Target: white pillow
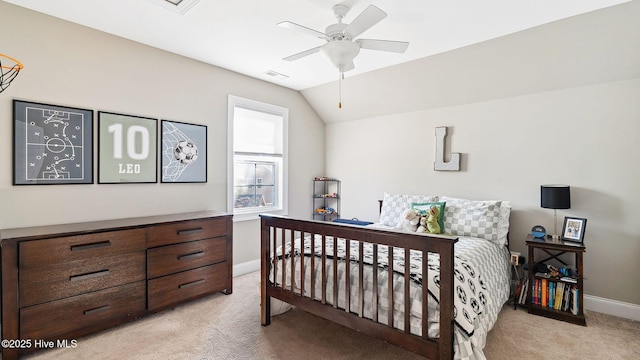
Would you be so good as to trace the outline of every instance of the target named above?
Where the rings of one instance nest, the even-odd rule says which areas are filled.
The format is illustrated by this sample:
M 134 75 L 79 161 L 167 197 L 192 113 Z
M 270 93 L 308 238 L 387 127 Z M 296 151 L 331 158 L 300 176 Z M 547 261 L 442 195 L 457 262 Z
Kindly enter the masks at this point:
M 510 213 L 510 205 L 502 209 L 502 201 L 498 200 L 494 200 L 480 201 L 440 196 L 440 201 L 446 201 L 445 214 L 445 232 L 455 235 L 472 237 L 485 239 L 500 245 L 506 244 L 506 233 L 503 237 L 505 222 L 501 219 L 501 215 L 504 216 L 507 209 Z M 508 233 L 508 221 L 507 219 L 506 228 Z M 499 224 L 503 226 L 501 230 Z
M 380 214 L 379 223 L 389 226 L 395 227 L 401 218 L 404 211 L 411 208 L 411 203 L 434 202 L 439 198 L 437 196 L 421 195 L 414 195 L 392 194 L 384 192 L 382 208 Z

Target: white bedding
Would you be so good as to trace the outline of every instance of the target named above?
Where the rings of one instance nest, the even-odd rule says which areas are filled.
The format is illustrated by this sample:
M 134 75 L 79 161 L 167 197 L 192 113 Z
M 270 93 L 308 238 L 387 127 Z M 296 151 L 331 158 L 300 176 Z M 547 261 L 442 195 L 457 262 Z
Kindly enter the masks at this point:
M 454 329 L 454 359 L 485 359 L 482 349 L 485 344 L 487 332 L 491 329 L 503 304 L 507 301 L 509 294 L 509 251 L 504 247 L 483 239 L 460 237 L 455 246 L 455 269 L 469 269 L 479 277 L 482 290 L 481 301 L 475 303 L 474 312 L 479 314 L 473 320 L 473 327 L 465 327 L 463 317 L 457 317 Z M 404 329 L 404 277 L 397 272 L 403 272 L 403 252 L 394 253 L 394 328 Z M 421 311 L 422 307 L 421 280 L 412 272 L 412 280 L 410 285 L 411 303 L 411 333 L 421 336 Z M 388 271 L 381 268 L 379 263 L 378 280 L 378 322 L 387 324 L 388 301 L 387 288 Z M 439 332 L 438 302 L 433 299 L 439 297 L 437 286 L 430 280 L 429 285 L 429 312 L 428 327 L 429 337 L 437 337 Z M 372 320 L 372 279 L 372 266 L 365 266 L 364 277 L 364 317 Z M 350 264 L 351 300 L 351 312 L 358 312 L 358 286 L 359 270 L 357 261 Z M 308 298 L 311 294 L 311 259 L 310 236 L 305 237 L 304 265 L 305 272 L 304 293 Z M 338 307 L 345 308 L 345 261 L 338 261 Z M 333 261 L 328 258 L 326 262 L 327 285 L 326 300 L 331 305 L 333 301 Z M 316 256 L 314 274 L 316 287 L 314 296 L 317 301 L 322 297 L 321 280 L 321 260 Z M 294 259 L 295 272 L 294 291 L 300 292 L 300 256 Z M 412 267 L 416 273 L 421 274 L 420 252 L 412 252 Z M 287 257 L 285 264 L 286 283 L 284 288 L 291 289 L 291 260 Z M 381 265 L 387 261 L 386 247 L 379 246 L 379 257 Z M 460 309 L 467 309 L 456 294 L 454 306 L 458 315 Z M 470 291 L 466 280 L 456 279 L 454 293 L 459 285 L 465 285 L 465 294 Z M 282 262 L 278 261 L 276 282 L 280 285 L 282 273 Z M 327 254 L 333 254 L 333 239 L 327 236 Z M 351 259 L 358 251 L 357 242 L 351 241 Z M 296 255 L 302 254 L 299 238 L 294 245 Z M 434 259 L 436 267 L 439 259 L 430 256 L 429 263 L 431 269 Z M 315 242 L 317 247 L 322 245 L 319 235 Z M 287 255 L 291 246 L 287 245 Z M 434 270 L 429 277 L 433 279 Z M 273 281 L 273 271 L 270 279 Z

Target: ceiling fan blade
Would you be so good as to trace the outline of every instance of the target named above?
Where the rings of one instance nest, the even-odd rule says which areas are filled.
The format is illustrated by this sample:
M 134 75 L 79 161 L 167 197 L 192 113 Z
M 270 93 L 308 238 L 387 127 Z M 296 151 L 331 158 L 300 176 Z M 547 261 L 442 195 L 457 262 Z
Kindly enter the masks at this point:
M 344 32 L 350 35 L 355 38 L 376 24 L 387 16 L 385 12 L 373 5 L 370 5 L 359 15 L 345 28 Z
M 278 26 L 303 33 L 309 35 L 322 39 L 326 39 L 326 34 L 304 26 L 287 21 L 284 21 L 277 24 Z
M 378 40 L 372 39 L 359 39 L 355 41 L 360 45 L 360 47 L 363 49 L 386 51 L 400 53 L 404 53 L 407 49 L 410 43 L 399 41 Z
M 291 55 L 287 57 L 283 58 L 283 60 L 288 61 L 293 61 L 301 58 L 315 53 L 319 51 L 320 47 L 320 46 L 313 48 Z

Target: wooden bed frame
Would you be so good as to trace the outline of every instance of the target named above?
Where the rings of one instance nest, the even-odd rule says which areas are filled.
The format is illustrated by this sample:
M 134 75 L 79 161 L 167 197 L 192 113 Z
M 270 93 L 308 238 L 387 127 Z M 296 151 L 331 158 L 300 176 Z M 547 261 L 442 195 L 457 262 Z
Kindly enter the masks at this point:
M 454 290 L 453 284 L 454 248 L 457 239 L 431 236 L 417 233 L 408 233 L 370 228 L 352 225 L 308 220 L 297 220 L 281 216 L 261 215 L 261 322 L 265 327 L 271 323 L 271 298 L 279 299 L 306 311 L 352 329 L 357 330 L 431 359 L 453 359 L 453 312 Z M 382 245 L 404 249 L 406 259 L 410 250 L 421 251 L 423 255 L 422 278 L 428 279 L 427 252 L 439 253 L 440 261 L 440 312 L 439 317 L 440 333 L 438 338 L 429 338 L 427 329 L 428 309 L 428 301 L 422 301 L 422 336 L 417 336 L 410 333 L 409 310 L 409 261 L 406 262 L 404 271 L 404 331 L 399 329 L 377 322 L 377 295 L 373 300 L 373 320 L 363 317 L 364 300 L 363 279 L 363 260 L 361 256 L 357 262 L 360 276 L 356 284 L 350 282 L 349 266 L 345 267 L 346 279 L 344 289 L 338 289 L 337 281 L 328 286 L 333 286 L 333 301 L 327 301 L 326 291 L 327 287 L 326 262 L 333 262 L 334 279 L 337 279 L 337 260 L 335 255 L 325 253 L 325 241 L 335 241 L 337 237 L 358 244 L 361 255 L 363 243 L 373 244 L 374 258 L 373 267 L 377 268 L 377 246 Z M 286 288 L 268 280 L 274 263 L 280 261 L 283 269 L 286 262 L 290 260 L 291 278 L 295 278 L 294 257 L 282 257 L 278 260 L 274 255 L 278 247 L 284 253 L 293 247 L 293 242 L 280 241 L 284 239 L 304 238 L 306 234 L 320 235 L 322 243 L 322 255 L 320 259 L 311 258 L 310 266 L 312 274 L 315 266 L 321 266 L 322 276 L 322 294 L 315 295 L 315 278 L 311 276 L 310 295 L 305 295 L 302 290 L 296 290 L 291 286 Z M 353 286 L 357 290 L 359 307 L 352 309 L 350 296 Z M 345 308 L 338 307 L 337 291 L 345 291 Z M 377 271 L 373 271 L 373 291 L 376 295 L 383 292 L 378 290 Z M 275 273 L 275 279 L 282 279 L 281 284 L 286 284 L 284 270 L 281 274 Z M 393 289 L 393 276 L 388 276 L 387 289 Z M 422 286 L 422 299 L 428 299 L 427 286 Z M 394 311 L 389 311 L 387 324 L 393 324 Z M 294 280 L 304 289 L 304 275 Z M 393 291 L 387 291 L 389 304 L 393 304 Z M 301 274 L 305 274 L 304 261 L 298 263 Z M 391 256 L 393 252 L 390 247 L 389 268 L 393 270 L 393 262 Z M 347 257 L 350 257 L 349 244 L 346 245 Z M 312 235 L 312 249 L 316 240 Z

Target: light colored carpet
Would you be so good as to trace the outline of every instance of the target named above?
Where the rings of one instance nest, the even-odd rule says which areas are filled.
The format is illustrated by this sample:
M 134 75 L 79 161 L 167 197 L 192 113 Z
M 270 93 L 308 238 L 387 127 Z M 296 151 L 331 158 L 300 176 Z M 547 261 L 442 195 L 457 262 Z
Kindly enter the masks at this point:
M 25 357 L 32 360 L 101 359 L 141 359 L 146 360 L 197 359 L 424 359 L 418 355 L 295 309 L 274 318 L 270 327 L 260 326 L 258 285 L 259 271 L 234 278 L 234 292 L 230 295 L 218 294 L 130 323 L 80 339 L 76 348 L 41 351 Z M 524 308 L 516 310 L 505 305 L 493 330 L 489 333 L 485 354 L 489 360 L 512 359 L 640 359 L 640 323 L 593 312 L 587 314 L 587 328 L 528 314 Z

